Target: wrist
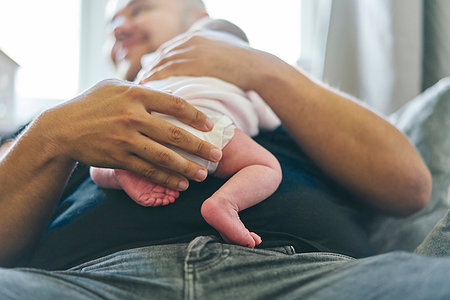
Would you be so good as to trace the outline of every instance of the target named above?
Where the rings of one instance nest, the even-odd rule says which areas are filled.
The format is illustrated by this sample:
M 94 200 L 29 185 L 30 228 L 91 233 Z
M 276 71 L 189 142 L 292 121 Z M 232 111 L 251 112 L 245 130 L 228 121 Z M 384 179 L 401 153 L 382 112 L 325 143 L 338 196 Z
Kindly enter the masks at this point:
M 265 52 L 259 51 L 259 57 L 257 58 L 258 64 L 252 69 L 254 70 L 251 77 L 252 83 L 251 89 L 255 90 L 259 94 L 268 102 L 274 102 L 274 104 L 284 100 L 279 97 L 282 95 L 287 96 L 291 94 L 299 95 L 298 91 L 298 87 L 308 85 L 312 81 L 307 77 L 301 71 L 288 64 L 276 56 Z
M 24 133 L 24 138 L 32 145 L 33 149 L 41 149 L 41 153 L 45 156 L 47 160 L 56 160 L 73 165 L 76 162 L 70 157 L 70 152 L 64 138 L 64 126 L 61 126 L 62 122 L 58 117 L 55 109 L 51 109 L 41 113 L 30 125 L 28 129 Z
M 274 73 L 278 62 L 276 61 L 277 57 L 269 53 L 258 50 L 252 49 L 247 59 L 248 65 L 247 67 L 248 73 L 244 73 L 242 77 L 241 77 L 244 83 L 242 85 L 245 90 L 253 90 L 261 94 L 268 89 L 268 82 L 277 77 Z

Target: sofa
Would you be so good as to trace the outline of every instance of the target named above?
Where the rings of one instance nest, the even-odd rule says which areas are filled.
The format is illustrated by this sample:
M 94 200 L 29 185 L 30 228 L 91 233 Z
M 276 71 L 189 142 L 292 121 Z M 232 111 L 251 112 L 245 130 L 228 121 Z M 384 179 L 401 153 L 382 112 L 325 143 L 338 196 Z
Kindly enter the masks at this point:
M 430 202 L 424 209 L 406 218 L 397 218 L 385 216 L 379 216 L 370 222 L 369 231 L 370 239 L 377 252 L 382 253 L 397 250 L 414 251 L 438 221 L 448 214 L 450 206 L 450 87 L 450 76 L 441 80 L 414 99 L 410 101 L 396 112 L 389 116 L 389 121 L 408 136 L 410 140 L 417 148 L 432 174 L 432 193 Z

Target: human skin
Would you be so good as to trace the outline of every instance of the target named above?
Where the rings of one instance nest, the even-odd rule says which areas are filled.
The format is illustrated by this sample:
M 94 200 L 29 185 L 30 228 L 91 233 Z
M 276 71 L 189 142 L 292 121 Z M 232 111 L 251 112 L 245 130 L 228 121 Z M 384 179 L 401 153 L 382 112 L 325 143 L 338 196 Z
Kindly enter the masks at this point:
M 232 141 L 223 150 L 224 156 L 219 165 L 219 170 L 229 170 L 221 175 L 225 177 L 235 176 L 202 205 L 202 214 L 205 219 L 211 225 L 229 242 L 246 246 L 253 247 L 262 241 L 257 235 L 248 231 L 238 217 L 238 212 L 263 200 L 275 191 L 281 179 L 281 171 L 279 165 L 271 154 L 246 136 L 241 131 L 238 135 L 233 137 Z M 145 54 L 145 47 L 139 46 L 147 46 L 148 51 L 153 52 L 158 42 L 162 43 L 171 38 L 179 31 L 188 29 L 180 25 L 185 23 L 180 2 L 167 1 L 163 3 L 157 1 L 153 4 L 149 4 L 150 1 L 138 1 L 127 5 L 116 13 L 112 20 L 112 24 L 118 19 L 123 18 L 123 23 L 117 26 L 115 30 L 116 44 L 113 50 L 113 59 L 117 58 L 116 51 L 123 51 L 115 48 L 122 43 L 129 53 L 138 53 L 136 61 L 140 61 L 140 56 Z M 178 196 L 177 192 L 154 184 L 150 181 L 127 172 L 117 171 L 109 169 L 91 168 L 90 173 L 92 178 L 100 187 L 107 188 L 123 189 L 131 198 L 138 203 L 145 206 L 152 206 L 167 205 L 175 201 Z M 140 12 L 144 8 L 148 11 L 148 5 L 153 6 L 153 11 L 163 12 L 167 19 L 159 23 L 157 29 L 154 21 L 159 19 L 157 14 L 140 13 L 139 18 L 133 13 L 137 8 Z M 152 32 L 157 32 L 156 38 L 146 40 L 145 37 L 152 37 Z M 244 155 L 242 149 L 246 149 L 245 153 L 251 150 L 252 156 Z M 238 148 L 237 144 L 246 144 L 248 147 Z M 144 49 L 141 55 L 136 49 Z M 221 27 L 227 25 L 222 22 Z M 255 162 L 254 166 L 248 162 Z M 133 72 L 134 76 L 138 72 Z M 273 164 L 268 166 L 268 162 Z
M 200 33 L 186 34 L 178 38 L 178 42 L 158 49 L 159 62 L 153 64 L 142 82 L 161 79 L 171 76 L 211 76 L 230 82 L 246 90 L 254 90 L 261 95 L 282 121 L 285 127 L 303 150 L 321 169 L 338 183 L 363 201 L 375 208 L 390 214 L 402 216 L 410 214 L 422 208 L 428 203 L 431 192 L 431 175 L 417 151 L 403 134 L 388 122 L 353 99 L 312 80 L 300 71 L 272 55 L 255 49 L 234 46 L 222 41 L 212 41 L 202 37 Z
M 431 176 L 417 152 L 404 135 L 383 119 L 346 96 L 331 90 L 311 80 L 302 73 L 273 56 L 257 50 L 235 47 L 223 42 L 212 41 L 196 36 L 180 39 L 179 44 L 170 49 L 162 49 L 160 62 L 150 74 L 150 79 L 161 79 L 170 75 L 213 76 L 235 84 L 246 90 L 254 89 L 263 97 L 277 114 L 296 141 L 324 172 L 333 178 L 345 188 L 376 208 L 399 215 L 405 215 L 418 210 L 428 202 L 431 190 Z M 100 84 L 88 93 L 70 102 L 41 114 L 12 146 L 0 162 L 0 246 L 0 265 L 13 265 L 16 260 L 30 249 L 45 227 L 77 160 L 102 167 L 123 168 L 130 157 L 130 147 L 134 147 L 151 162 L 193 177 L 199 169 L 169 151 L 150 145 L 148 149 L 135 139 L 142 136 L 138 130 L 143 123 L 141 119 L 143 103 L 154 98 L 154 94 L 145 97 L 142 88 L 129 86 L 125 83 L 107 81 Z M 206 158 L 211 150 L 210 146 L 175 128 L 169 129 L 164 124 L 163 131 L 151 132 L 151 136 L 159 132 L 158 141 L 171 143 Z M 136 163 L 130 170 L 139 174 L 148 175 L 154 180 L 175 187 L 179 184 L 180 177 L 148 165 L 139 168 Z M 205 120 L 200 114 L 184 111 L 182 101 L 168 101 L 172 107 L 170 114 L 181 115 L 183 119 L 204 128 Z M 125 101 L 116 101 L 118 92 Z M 114 134 L 110 135 L 111 128 L 115 129 Z M 159 127 L 153 123 L 152 128 Z
M 120 64 L 126 63 L 128 68 L 124 78 L 132 82 L 141 68 L 140 60 L 143 55 L 153 52 L 163 43 L 184 32 L 198 19 L 208 15 L 203 9 L 193 9 L 187 6 L 186 0 L 131 0 L 129 1 L 110 1 L 112 14 L 110 23 L 113 29 L 113 34 L 115 39 L 115 43 L 111 50 L 111 58 L 118 68 Z
M 276 158 L 268 151 L 253 140 L 239 129 L 235 129 L 234 135 L 227 145 L 222 150 L 223 155 L 213 176 L 229 179 L 213 195 L 204 201 L 201 208 L 201 213 L 204 219 L 219 232 L 225 241 L 252 248 L 261 243 L 261 238 L 255 233 L 249 231 L 240 219 L 238 213 L 243 210 L 255 205 L 268 197 L 275 192 L 281 181 L 282 175 L 280 166 Z M 91 176 L 96 183 L 105 188 L 123 188 L 133 200 L 144 206 L 152 206 L 167 205 L 173 202 L 178 197 L 178 193 L 159 186 L 144 178 L 122 171 L 118 172 L 110 169 L 91 168 Z
M 212 196 L 204 201 L 201 208 L 201 213 L 204 219 L 219 232 L 224 240 L 228 242 L 252 248 L 256 245 L 260 244 L 262 240 L 256 233 L 250 232 L 241 221 L 237 213 L 262 201 L 275 192 L 281 182 L 282 176 L 281 168 L 276 158 L 267 150 L 258 144 L 240 130 L 236 129 L 235 134 L 228 144 L 223 148 L 223 156 L 214 175 L 220 177 L 229 178 Z
M 77 98 L 44 112 L 13 142 L 0 159 L 0 266 L 11 266 L 18 259 L 32 249 L 48 222 L 52 212 L 57 204 L 68 179 L 77 161 L 93 166 L 124 169 L 147 177 L 153 181 L 177 190 L 187 189 L 188 183 L 185 177 L 201 182 L 206 169 L 185 159 L 159 143 L 170 144 L 212 161 L 218 161 L 221 157 L 221 150 L 171 124 L 151 116 L 149 110 L 172 115 L 181 121 L 203 131 L 211 130 L 211 124 L 205 115 L 180 98 L 126 82 L 115 80 L 106 80 L 98 84 Z

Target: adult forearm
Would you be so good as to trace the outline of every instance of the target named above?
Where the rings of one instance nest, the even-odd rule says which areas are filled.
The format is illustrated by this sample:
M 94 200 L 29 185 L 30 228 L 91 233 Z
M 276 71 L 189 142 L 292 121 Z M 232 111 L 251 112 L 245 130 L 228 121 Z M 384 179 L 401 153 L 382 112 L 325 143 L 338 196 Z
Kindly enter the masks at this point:
M 0 263 L 10 264 L 32 245 L 48 222 L 51 213 L 58 200 L 76 161 L 93 166 L 127 170 L 146 177 L 153 181 L 177 190 L 187 189 L 188 183 L 184 176 L 199 181 L 204 180 L 205 169 L 160 144 L 169 144 L 211 161 L 219 161 L 221 154 L 220 149 L 173 125 L 151 115 L 153 111 L 171 115 L 183 122 L 203 131 L 211 130 L 213 124 L 204 114 L 182 99 L 175 96 L 126 82 L 115 80 L 104 80 L 79 96 L 42 114 L 17 140 L 0 162 Z
M 284 125 L 303 149 L 317 164 L 326 173 L 368 203 L 383 210 L 397 214 L 408 214 L 424 206 L 430 197 L 431 185 L 431 175 L 417 152 L 404 135 L 377 114 L 355 102 L 347 96 L 316 83 L 294 68 L 280 61 L 275 57 L 267 55 L 264 60 L 266 65 L 260 69 L 262 75 L 255 87 L 282 120 Z
M 56 146 L 42 134 L 41 118 L 34 122 L 16 141 L 0 161 L 0 266 L 10 266 L 25 253 L 29 250 L 41 234 L 48 222 L 51 214 L 60 197 L 61 193 L 74 166 L 75 162 L 58 155 Z
M 176 75 L 207 76 L 217 77 L 237 85 L 245 90 L 255 90 L 268 102 L 301 147 L 316 163 L 322 170 L 360 198 L 376 207 L 397 214 L 407 214 L 422 207 L 429 199 L 431 187 L 431 177 L 420 156 L 404 135 L 382 118 L 348 97 L 314 82 L 299 71 L 270 54 L 246 47 L 237 47 L 227 43 L 208 39 L 197 34 L 175 42 L 160 49 L 160 56 L 158 62 L 150 67 L 142 82 L 161 79 Z

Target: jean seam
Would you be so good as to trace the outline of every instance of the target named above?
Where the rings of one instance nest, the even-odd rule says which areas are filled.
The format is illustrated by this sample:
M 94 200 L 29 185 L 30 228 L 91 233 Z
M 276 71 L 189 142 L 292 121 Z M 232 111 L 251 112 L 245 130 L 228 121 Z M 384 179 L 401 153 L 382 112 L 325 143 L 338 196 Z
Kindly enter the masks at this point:
M 186 259 L 184 266 L 184 272 L 185 272 L 183 288 L 184 290 L 183 292 L 185 300 L 190 300 L 195 298 L 194 291 L 194 279 L 195 275 L 194 272 L 194 268 Z
M 192 259 L 194 252 L 197 256 L 200 251 L 198 249 L 194 250 L 188 248 L 184 264 L 184 270 L 185 274 L 184 279 L 184 286 L 183 284 L 184 292 L 183 290 L 185 300 L 190 300 L 195 299 L 195 275 L 196 271 L 202 271 L 212 267 L 218 264 L 228 257 L 230 252 L 230 249 L 225 249 L 221 243 L 217 243 L 217 245 L 220 245 L 220 248 L 214 248 L 215 251 L 220 251 L 220 254 L 210 259 L 203 260 L 201 259 Z M 202 243 L 201 249 L 205 249 L 207 243 L 203 242 Z
M 327 256 L 340 258 L 344 258 L 350 260 L 355 260 L 357 259 L 346 255 L 337 253 L 323 252 L 309 252 L 307 253 L 297 253 L 300 254 L 317 254 L 323 256 Z
M 220 263 L 228 257 L 230 253 L 230 250 L 226 249 L 222 250 L 221 250 L 221 254 L 211 259 L 207 259 L 206 261 L 196 261 L 186 262 L 191 265 L 192 265 L 194 271 L 203 271 L 211 268 L 215 266 Z

